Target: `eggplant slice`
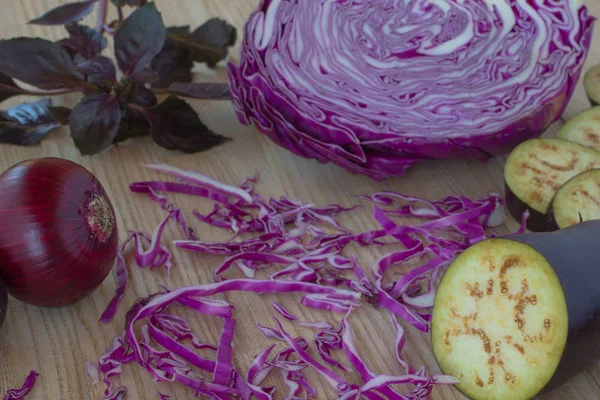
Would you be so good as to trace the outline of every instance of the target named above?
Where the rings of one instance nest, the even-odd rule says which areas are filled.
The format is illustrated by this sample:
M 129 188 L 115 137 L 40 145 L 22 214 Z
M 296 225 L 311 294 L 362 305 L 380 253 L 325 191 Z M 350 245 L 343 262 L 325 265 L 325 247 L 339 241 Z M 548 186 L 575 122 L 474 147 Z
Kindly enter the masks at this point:
M 558 190 L 552 202 L 551 215 L 559 230 L 567 227 L 584 221 L 595 220 L 600 220 L 600 169 L 595 169 L 579 174 L 571 179 Z
M 548 213 L 549 206 L 555 194 L 561 186 L 573 177 L 588 170 L 600 168 L 600 152 L 590 148 L 562 139 L 539 138 L 526 141 L 522 143 L 513 150 L 506 163 L 504 170 L 507 208 L 515 219 L 520 220 L 524 211 L 529 210 L 531 215 L 527 222 L 527 228 L 533 231 L 545 231 L 552 230 L 556 227 Z
M 558 132 L 557 137 L 566 140 L 571 141 L 596 150 L 600 151 L 600 106 L 597 106 L 579 113 L 571 118 L 562 126 Z
M 600 64 L 595 66 L 588 70 L 584 76 L 583 83 L 586 93 L 590 102 L 594 106 L 600 104 Z
M 600 220 L 583 222 L 554 232 L 515 234 L 503 238 L 486 240 L 472 246 L 455 259 L 442 279 L 435 298 L 431 329 L 433 351 L 442 371 L 459 379 L 458 389 L 474 400 L 525 400 L 555 390 L 600 359 L 600 269 L 598 265 L 598 247 L 600 235 Z
M 545 257 L 529 245 L 506 239 L 490 239 L 474 245 L 458 256 L 448 269 L 441 282 L 435 299 L 431 329 L 433 352 L 442 371 L 459 379 L 458 389 L 473 400 L 524 400 L 532 398 L 549 382 L 558 366 L 566 344 L 568 329 L 568 317 L 565 296 L 557 275 Z

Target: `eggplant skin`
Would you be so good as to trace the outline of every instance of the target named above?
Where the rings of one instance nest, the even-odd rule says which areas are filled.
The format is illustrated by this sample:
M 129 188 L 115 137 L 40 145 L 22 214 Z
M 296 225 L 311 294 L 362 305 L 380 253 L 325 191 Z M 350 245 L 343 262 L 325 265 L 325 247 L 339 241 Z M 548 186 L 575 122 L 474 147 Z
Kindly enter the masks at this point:
M 530 245 L 543 255 L 550 263 L 558 276 L 566 298 L 569 321 L 567 343 L 556 372 L 541 393 L 547 393 L 561 386 L 573 377 L 600 359 L 600 269 L 599 265 L 600 225 L 600 220 L 585 221 L 552 233 L 533 233 L 507 236 L 506 239 L 515 240 Z
M 530 207 L 523 201 L 517 197 L 505 181 L 505 199 L 507 208 L 512 217 L 517 221 L 521 221 L 523 213 L 528 210 L 529 212 L 529 216 L 526 223 L 526 228 L 534 232 L 552 232 L 558 230 L 559 228 L 551 214 L 543 214 L 536 210 Z
M 2 326 L 6 315 L 8 303 L 8 297 L 7 292 L 3 283 L 0 280 L 0 329 Z

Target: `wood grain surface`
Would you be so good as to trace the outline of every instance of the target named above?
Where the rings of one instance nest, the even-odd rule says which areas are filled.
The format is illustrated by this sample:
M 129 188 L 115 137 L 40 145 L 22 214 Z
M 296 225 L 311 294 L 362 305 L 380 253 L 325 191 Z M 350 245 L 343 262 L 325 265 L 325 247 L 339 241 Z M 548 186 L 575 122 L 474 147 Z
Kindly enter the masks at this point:
M 204 154 L 187 155 L 162 149 L 147 138 L 132 140 L 91 157 L 82 157 L 73 144 L 66 129 L 53 133 L 39 146 L 27 147 L 0 145 L 0 171 L 24 159 L 45 156 L 56 156 L 76 161 L 92 171 L 105 186 L 116 208 L 121 237 L 131 228 L 151 232 L 164 216 L 164 212 L 144 196 L 130 193 L 127 186 L 132 181 L 159 178 L 158 174 L 141 167 L 145 163 L 165 162 L 181 167 L 194 169 L 228 183 L 236 184 L 249 174 L 260 174 L 259 191 L 266 196 L 288 196 L 319 204 L 339 203 L 349 206 L 357 201 L 353 196 L 383 190 L 393 190 L 434 200 L 449 194 L 482 196 L 491 191 L 502 192 L 504 157 L 498 157 L 486 164 L 460 161 L 423 163 L 410 170 L 408 174 L 379 183 L 365 177 L 352 175 L 337 167 L 299 158 L 273 144 L 253 128 L 239 124 L 229 102 L 214 103 L 194 101 L 193 106 L 212 129 L 235 140 Z M 94 361 L 124 328 L 124 311 L 138 298 L 160 290 L 161 283 L 173 287 L 212 282 L 212 270 L 221 258 L 178 251 L 174 249 L 175 267 L 170 278 L 163 271 L 139 270 L 129 256 L 130 285 L 119 313 L 112 324 L 99 324 L 98 318 L 115 291 L 115 279 L 111 274 L 94 294 L 75 305 L 59 309 L 45 309 L 28 306 L 11 299 L 6 322 L 0 332 L 0 393 L 9 388 L 19 387 L 31 368 L 40 373 L 39 380 L 29 399 L 99 399 L 105 387 L 101 384 L 91 385 L 85 371 L 86 360 Z M 299 295 L 263 296 L 232 294 L 226 297 L 237 307 L 234 363 L 244 373 L 254 356 L 268 345 L 254 325 L 259 321 L 270 325 L 275 314 L 270 304 L 278 300 L 293 313 L 306 320 L 317 321 L 333 317 L 329 314 L 298 307 Z M 393 355 L 394 330 L 388 312 L 365 306 L 353 314 L 351 321 L 363 355 L 375 373 L 402 374 Z M 259 0 L 156 0 L 167 25 L 198 25 L 209 17 L 221 16 L 240 27 Z M 26 25 L 26 21 L 65 1 L 57 0 L 0 1 L 0 37 L 29 36 L 57 39 L 66 36 L 63 28 Z M 194 392 L 178 385 L 154 383 L 148 373 L 137 365 L 127 365 L 120 383 L 129 387 L 129 399 L 157 399 L 157 391 L 171 395 L 173 399 L 194 399 Z M 544 398 L 591 400 L 600 398 L 600 363 L 584 372 L 569 384 Z M 428 336 L 407 326 L 408 339 L 404 356 L 416 367 L 424 365 L 433 373 L 439 372 L 431 351 Z M 200 337 L 215 343 L 220 334 L 221 322 L 186 313 Z M 352 228 L 375 227 L 367 208 L 345 217 L 343 223 Z M 563 118 L 567 118 L 589 106 L 580 84 Z M 431 398 L 435 400 L 466 399 L 453 387 L 436 388 Z M 319 399 L 333 399 L 333 394 L 314 372 L 307 372 L 308 379 L 315 384 Z M 185 210 L 208 209 L 209 203 L 175 195 L 174 200 Z M 199 223 L 194 226 L 202 238 L 226 240 L 227 233 L 214 231 Z M 597 29 L 587 67 L 600 61 L 600 30 Z M 224 67 L 213 71 L 198 68 L 197 76 L 203 79 L 224 80 Z M 357 253 L 362 265 L 367 266 L 382 253 L 361 248 Z M 74 95 L 54 98 L 56 105 L 74 106 L 79 97 Z M 181 237 L 177 228 L 170 224 L 164 242 Z M 591 13 L 600 16 L 600 1 L 588 0 Z M 310 337 L 312 332 L 286 324 L 290 332 Z M 286 390 L 274 376 L 267 382 L 279 385 L 279 397 Z M 29 98 L 21 97 L 4 103 L 3 108 Z M 504 230 L 513 229 L 518 225 L 510 218 Z M 561 125 L 559 121 L 546 134 L 551 137 Z M 95 16 L 89 16 L 85 22 L 93 24 Z

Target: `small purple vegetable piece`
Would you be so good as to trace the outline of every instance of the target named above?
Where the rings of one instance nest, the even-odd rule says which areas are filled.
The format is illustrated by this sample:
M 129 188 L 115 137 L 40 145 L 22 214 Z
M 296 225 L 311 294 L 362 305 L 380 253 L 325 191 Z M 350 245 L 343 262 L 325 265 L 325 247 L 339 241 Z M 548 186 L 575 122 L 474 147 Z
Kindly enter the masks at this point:
M 5 396 L 4 396 L 3 400 L 23 400 L 30 393 L 34 386 L 38 375 L 33 369 L 27 376 L 23 385 L 20 389 L 12 389 L 7 391 Z

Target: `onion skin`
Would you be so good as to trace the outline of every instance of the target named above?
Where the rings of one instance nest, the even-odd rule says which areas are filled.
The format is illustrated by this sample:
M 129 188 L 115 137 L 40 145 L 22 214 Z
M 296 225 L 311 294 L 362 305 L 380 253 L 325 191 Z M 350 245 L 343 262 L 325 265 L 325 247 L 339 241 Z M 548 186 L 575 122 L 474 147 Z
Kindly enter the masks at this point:
M 28 304 L 46 307 L 58 307 L 72 304 L 92 293 L 104 280 L 113 266 L 118 246 L 118 231 L 113 207 L 100 182 L 82 166 L 67 160 L 56 158 L 41 158 L 22 162 L 13 166 L 0 176 L 0 220 L 2 224 L 0 231 L 0 278 L 5 284 L 10 295 Z
M 4 285 L 0 280 L 0 329 L 2 326 L 6 315 L 8 303 L 8 296 Z

